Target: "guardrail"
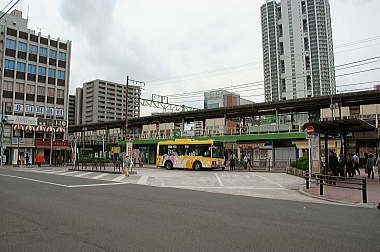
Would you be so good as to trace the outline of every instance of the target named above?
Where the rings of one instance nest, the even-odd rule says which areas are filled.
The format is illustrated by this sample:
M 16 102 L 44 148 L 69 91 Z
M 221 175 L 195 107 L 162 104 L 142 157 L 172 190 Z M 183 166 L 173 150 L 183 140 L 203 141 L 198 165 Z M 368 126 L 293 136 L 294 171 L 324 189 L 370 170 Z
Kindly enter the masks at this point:
M 100 163 L 94 162 L 89 163 L 83 162 L 77 162 L 73 167 L 71 170 L 82 171 L 104 172 L 121 173 L 122 166 L 121 162 L 106 163 L 98 162 Z M 113 171 L 111 171 L 106 168 L 113 168 Z
M 358 190 L 362 190 L 362 200 L 363 204 L 368 202 L 367 195 L 367 181 L 366 177 L 360 178 L 353 178 L 337 176 L 333 176 L 320 174 L 312 174 L 311 179 L 311 180 L 308 172 L 307 171 L 305 176 L 306 184 L 306 189 L 310 189 L 310 183 L 313 182 L 320 185 L 320 195 L 324 195 L 324 186 L 329 186 L 343 188 Z

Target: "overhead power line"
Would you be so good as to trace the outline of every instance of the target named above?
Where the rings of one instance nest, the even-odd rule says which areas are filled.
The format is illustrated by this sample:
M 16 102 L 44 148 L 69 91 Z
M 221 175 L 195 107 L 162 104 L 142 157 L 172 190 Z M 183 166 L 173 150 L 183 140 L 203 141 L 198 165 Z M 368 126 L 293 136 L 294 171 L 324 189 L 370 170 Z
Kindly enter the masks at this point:
M 8 14 L 9 11 L 18 4 L 21 0 L 17 0 L 7 11 L 0 16 L 0 20 L 7 14 Z

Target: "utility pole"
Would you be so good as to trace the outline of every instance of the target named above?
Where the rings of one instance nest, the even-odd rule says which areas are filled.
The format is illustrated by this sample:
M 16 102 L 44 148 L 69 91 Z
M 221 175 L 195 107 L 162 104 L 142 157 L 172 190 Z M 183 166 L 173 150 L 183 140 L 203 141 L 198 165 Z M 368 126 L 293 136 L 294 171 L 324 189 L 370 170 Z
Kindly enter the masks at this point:
M 1 147 L 0 152 L 0 166 L 3 166 L 3 161 L 4 145 L 4 120 L 5 104 L 3 100 L 1 103 L 1 130 L 0 134 L 1 133 L 0 137 L 1 141 L 0 146 Z
M 129 78 L 129 75 L 127 75 L 126 82 L 126 98 L 125 103 L 126 101 L 125 110 L 126 108 L 125 117 L 125 150 L 127 155 L 127 147 L 128 149 L 130 139 L 128 135 L 128 98 L 129 84 L 130 82 L 134 84 L 135 85 L 145 86 L 145 82 L 141 81 L 133 80 Z M 132 157 L 130 156 L 129 158 L 131 159 Z M 123 160 L 125 158 L 124 156 Z M 131 152 L 130 155 L 132 154 Z

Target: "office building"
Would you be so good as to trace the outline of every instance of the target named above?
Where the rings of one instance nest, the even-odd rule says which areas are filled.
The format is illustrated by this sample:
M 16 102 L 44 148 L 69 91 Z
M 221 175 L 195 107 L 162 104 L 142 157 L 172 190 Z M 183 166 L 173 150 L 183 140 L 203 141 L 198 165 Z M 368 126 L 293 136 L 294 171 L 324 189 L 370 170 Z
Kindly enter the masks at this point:
M 68 125 L 75 125 L 75 120 L 76 106 L 75 102 L 76 98 L 75 95 L 69 95 L 68 112 Z
M 22 17 L 22 11 L 14 10 L 10 14 L 6 14 L 0 22 L 0 36 L 1 84 L 0 91 L 1 105 L 4 106 L 5 114 L 4 137 L 2 144 L 5 150 L 4 155 L 8 164 L 27 163 L 34 163 L 37 157 L 42 162 L 48 162 L 66 157 L 65 150 L 69 149 L 66 134 L 68 114 L 66 110 L 68 103 L 68 94 L 70 70 L 70 64 L 71 42 L 53 38 L 49 35 L 45 36 L 32 30 L 28 29 L 28 20 Z
M 76 93 L 76 100 L 77 108 L 81 108 L 80 113 L 77 113 L 76 120 L 76 124 L 86 124 L 93 123 L 116 120 L 125 120 L 125 115 L 126 89 L 126 85 L 103 80 L 96 79 L 96 80 L 84 83 L 82 88 L 77 88 Z M 128 118 L 133 117 L 140 117 L 140 107 L 141 87 L 129 85 L 128 90 Z
M 254 102 L 244 99 L 242 99 L 239 94 L 224 90 L 221 89 L 219 90 L 204 92 L 204 109 L 209 109 L 225 107 L 230 107 L 248 104 L 252 104 Z
M 262 5 L 261 10 L 263 54 L 265 90 L 265 101 L 271 101 L 286 100 L 300 98 L 335 94 L 336 90 L 335 79 L 333 46 L 329 0 L 282 0 L 281 2 L 269 1 Z

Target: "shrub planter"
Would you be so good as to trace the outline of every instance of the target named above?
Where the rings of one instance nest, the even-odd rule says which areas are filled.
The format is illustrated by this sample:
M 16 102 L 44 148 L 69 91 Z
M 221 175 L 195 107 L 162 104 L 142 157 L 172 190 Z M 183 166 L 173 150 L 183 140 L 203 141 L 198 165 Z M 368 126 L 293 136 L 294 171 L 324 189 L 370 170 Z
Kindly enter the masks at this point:
M 292 167 L 288 167 L 286 170 L 287 174 L 289 174 L 303 178 L 305 178 L 306 172 L 307 171 L 296 168 Z

